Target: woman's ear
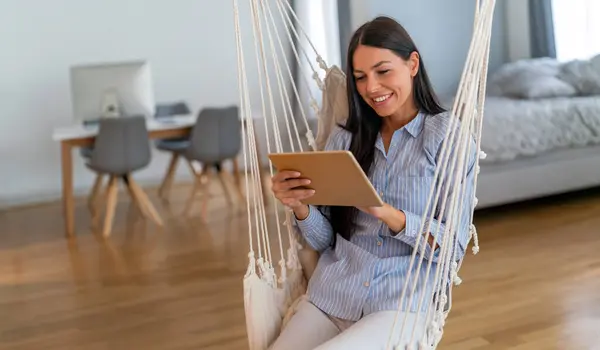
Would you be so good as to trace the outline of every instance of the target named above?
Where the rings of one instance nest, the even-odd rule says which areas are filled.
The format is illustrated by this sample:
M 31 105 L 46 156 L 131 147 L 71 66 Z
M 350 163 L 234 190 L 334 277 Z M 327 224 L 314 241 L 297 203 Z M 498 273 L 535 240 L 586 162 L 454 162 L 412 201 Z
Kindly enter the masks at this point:
M 413 51 L 410 55 L 409 59 L 409 63 L 410 73 L 413 78 L 417 75 L 419 68 L 420 57 L 418 52 L 417 51 Z

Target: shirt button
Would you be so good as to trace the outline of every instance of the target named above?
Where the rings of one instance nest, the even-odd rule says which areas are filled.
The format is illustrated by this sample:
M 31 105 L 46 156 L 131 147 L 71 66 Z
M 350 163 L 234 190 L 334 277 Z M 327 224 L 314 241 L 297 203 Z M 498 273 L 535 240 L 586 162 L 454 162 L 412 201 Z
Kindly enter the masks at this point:
M 378 240 L 377 243 L 378 246 L 381 246 L 382 244 L 382 242 Z
M 382 190 L 380 193 L 380 196 L 383 196 L 384 194 Z
M 370 285 L 368 281 L 365 281 L 364 284 L 365 287 L 368 287 Z

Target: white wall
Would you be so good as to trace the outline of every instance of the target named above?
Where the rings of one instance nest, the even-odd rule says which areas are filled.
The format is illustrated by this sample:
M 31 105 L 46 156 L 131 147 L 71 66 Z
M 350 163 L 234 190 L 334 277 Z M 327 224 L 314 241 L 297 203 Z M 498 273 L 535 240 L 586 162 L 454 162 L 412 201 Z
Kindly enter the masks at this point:
M 529 14 L 528 1 L 518 0 L 505 0 L 504 4 L 506 13 L 505 21 L 508 57 L 509 61 L 514 61 L 522 59 L 526 59 L 531 57 L 529 18 Z
M 399 21 L 409 32 L 424 57 L 424 61 L 431 79 L 438 93 L 443 96 L 452 95 L 458 85 L 468 51 L 469 44 L 472 36 L 474 19 L 475 1 L 423 0 L 416 1 L 408 0 L 351 0 L 352 19 L 354 28 L 378 15 L 388 15 Z M 493 71 L 507 60 L 505 39 L 504 24 L 505 9 L 500 0 L 496 4 L 491 46 L 489 70 Z
M 70 65 L 83 63 L 137 59 L 148 59 L 152 64 L 156 102 L 186 100 L 194 111 L 204 106 L 218 106 L 238 103 L 236 52 L 232 1 L 217 1 L 189 0 L 165 1 L 121 0 L 84 1 L 78 0 L 3 0 L 0 4 L 0 96 L 1 106 L 0 129 L 0 206 L 56 198 L 61 194 L 60 144 L 51 141 L 52 127 L 71 123 L 70 92 L 68 70 Z M 149 168 L 135 175 L 141 182 L 159 182 L 164 173 L 169 158 L 156 152 Z M 85 168 L 78 154 L 74 152 L 74 184 L 77 192 L 87 192 L 94 175 Z M 240 1 L 247 57 L 253 57 L 250 48 L 252 37 L 247 1 Z M 253 95 L 257 97 L 256 70 L 249 66 L 249 79 Z M 180 174 L 188 177 L 188 171 L 182 164 Z

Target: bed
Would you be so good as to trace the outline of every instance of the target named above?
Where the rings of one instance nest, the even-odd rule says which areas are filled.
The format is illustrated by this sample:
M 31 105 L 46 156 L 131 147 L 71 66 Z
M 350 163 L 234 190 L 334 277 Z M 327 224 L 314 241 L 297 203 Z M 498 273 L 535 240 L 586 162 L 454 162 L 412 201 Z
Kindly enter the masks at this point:
M 600 55 L 588 61 L 575 61 L 562 63 L 549 59 L 525 60 L 507 64 L 491 76 L 484 112 L 481 147 L 488 157 L 480 161 L 481 171 L 479 177 L 477 195 L 479 202 L 478 209 L 577 190 L 600 186 Z
M 488 156 L 480 161 L 481 171 L 479 177 L 477 195 L 479 200 L 478 208 L 482 208 L 597 186 L 600 186 L 600 96 L 556 98 L 540 100 L 523 100 L 500 97 L 487 97 L 482 134 L 481 148 Z

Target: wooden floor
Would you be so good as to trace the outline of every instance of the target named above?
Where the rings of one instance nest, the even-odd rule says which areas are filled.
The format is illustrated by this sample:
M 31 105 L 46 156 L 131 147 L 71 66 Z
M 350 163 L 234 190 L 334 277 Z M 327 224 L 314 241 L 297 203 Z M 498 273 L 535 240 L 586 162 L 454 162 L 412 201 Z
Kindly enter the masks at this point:
M 204 210 L 199 204 L 189 217 L 181 215 L 189 187 L 175 187 L 170 204 L 162 203 L 150 189 L 151 198 L 163 216 L 165 227 L 160 229 L 150 222 L 143 221 L 125 192 L 121 192 L 112 236 L 105 241 L 92 234 L 85 199 L 78 200 L 76 208 L 77 238 L 68 240 L 63 236 L 61 204 L 56 203 L 0 212 L 0 350 L 43 349 L 133 349 L 199 349 L 208 350 L 247 349 L 241 283 L 247 263 L 248 238 L 245 208 L 227 209 L 223 199 L 213 199 Z M 453 307 L 440 349 L 453 350 L 541 350 L 600 349 L 600 191 L 589 191 L 581 195 L 478 212 L 476 218 L 481 248 L 480 254 L 466 258 L 460 275 L 465 283 L 455 289 Z

